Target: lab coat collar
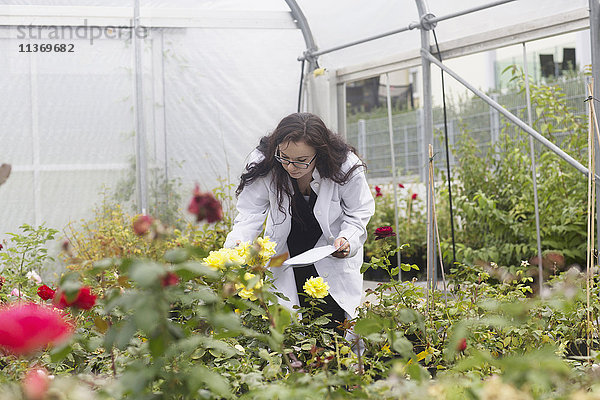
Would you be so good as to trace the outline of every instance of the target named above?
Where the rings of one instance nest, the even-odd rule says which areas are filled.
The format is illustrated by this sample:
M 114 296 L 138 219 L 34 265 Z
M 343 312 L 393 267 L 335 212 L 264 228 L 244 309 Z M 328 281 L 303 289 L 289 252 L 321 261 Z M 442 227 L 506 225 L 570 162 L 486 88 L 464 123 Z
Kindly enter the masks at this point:
M 315 168 L 312 173 L 313 180 L 316 181 L 320 181 L 321 179 L 320 173 L 319 173 L 317 168 Z
M 310 183 L 310 185 L 313 191 L 314 191 L 318 196 L 320 187 L 321 181 L 322 180 L 320 174 L 317 169 L 318 168 L 315 168 L 312 173 L 312 177 L 313 179 Z

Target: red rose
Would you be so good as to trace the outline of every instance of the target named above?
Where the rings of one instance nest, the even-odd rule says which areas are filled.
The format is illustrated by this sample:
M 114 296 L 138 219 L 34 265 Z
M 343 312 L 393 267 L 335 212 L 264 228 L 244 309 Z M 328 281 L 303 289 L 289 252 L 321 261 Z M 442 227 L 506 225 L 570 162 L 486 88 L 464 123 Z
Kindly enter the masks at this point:
M 162 277 L 161 282 L 162 287 L 174 286 L 178 284 L 179 282 L 179 277 L 174 273 L 170 271 L 169 271 Z
M 75 301 L 75 306 L 81 309 L 88 310 L 92 308 L 95 304 L 96 300 L 96 296 L 91 293 L 90 287 L 82 287 L 79 292 L 77 297 Z
M 133 223 L 133 229 L 136 235 L 141 236 L 142 236 L 149 232 L 153 222 L 153 218 L 147 215 L 141 215 L 137 217 Z
M 218 201 L 211 192 L 201 193 L 198 185 L 196 185 L 193 194 L 193 196 L 188 207 L 188 211 L 196 216 L 197 222 L 199 222 L 205 219 L 210 223 L 218 221 L 223 218 L 223 214 L 222 207 L 219 201 Z
M 459 342 L 457 346 L 457 350 L 460 352 L 464 352 L 465 351 L 467 347 L 466 338 L 462 338 Z
M 0 309 L 0 347 L 12 354 L 17 355 L 24 355 L 29 354 L 46 347 L 46 346 L 60 342 L 68 338 L 73 333 L 73 326 L 66 320 L 65 316 L 61 311 L 47 306 L 34 303 L 13 303 Z
M 381 192 L 381 188 L 379 186 L 375 186 L 376 196 L 376 197 L 380 197 L 383 196 Z
M 3 248 L 3 246 L 0 242 L 0 250 L 4 249 Z
M 399 183 L 398 186 L 400 188 L 405 188 L 405 186 L 403 184 Z
M 411 197 L 412 200 L 415 200 L 417 197 L 417 193 L 413 193 Z
M 376 237 L 375 240 L 384 239 L 384 238 L 396 236 L 396 234 L 391 226 L 383 226 L 376 229 L 375 234 Z
M 57 307 L 62 308 L 70 307 L 72 306 L 81 309 L 88 310 L 92 308 L 95 304 L 96 296 L 92 294 L 89 287 L 82 287 L 79 291 L 74 301 L 70 302 L 66 298 L 65 294 L 62 292 L 58 301 Z
M 53 299 L 55 294 L 55 290 L 51 289 L 51 288 L 44 284 L 39 287 L 37 291 L 38 296 L 44 300 L 46 300 Z

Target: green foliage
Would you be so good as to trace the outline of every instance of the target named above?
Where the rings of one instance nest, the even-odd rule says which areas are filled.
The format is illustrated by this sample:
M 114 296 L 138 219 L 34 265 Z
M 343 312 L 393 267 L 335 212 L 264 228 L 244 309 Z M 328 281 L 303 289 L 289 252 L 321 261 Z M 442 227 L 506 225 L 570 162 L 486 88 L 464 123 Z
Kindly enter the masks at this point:
M 262 265 L 230 263 L 218 270 L 201 261 L 209 252 L 200 244 L 179 246 L 167 238 L 155 239 L 155 258 L 113 255 L 62 275 L 59 286 L 67 293 L 77 291 L 83 282 L 93 286 L 99 302 L 90 311 L 71 311 L 78 330 L 72 341 L 28 360 L 0 356 L 0 399 L 22 399 L 22 394 L 16 383 L 32 363 L 42 364 L 58 377 L 51 387 L 65 398 L 77 398 L 75 391 L 102 399 L 161 397 L 171 399 L 214 398 L 461 398 L 520 397 L 538 399 L 567 398 L 591 387 L 595 378 L 589 364 L 599 362 L 600 292 L 596 283 L 591 290 L 590 309 L 592 324 L 586 322 L 587 301 L 584 276 L 573 269 L 550 280 L 546 299 L 529 298 L 531 278 L 526 275 L 526 266 L 513 267 L 456 265 L 446 294 L 427 290 L 417 282 L 389 281 L 367 292 L 368 300 L 359 310 L 358 319 L 344 323 L 342 329 L 352 328 L 358 338 L 347 341 L 329 326 L 330 318 L 314 313 L 323 301 L 311 298 L 308 308 L 290 311 L 277 304 L 271 272 Z M 389 259 L 398 249 L 385 239 L 373 264 L 392 272 Z M 253 287 L 254 302 L 236 295 L 241 286 Z M 181 279 L 177 284 L 165 285 L 163 278 L 173 272 Z M 139 246 L 134 242 L 126 242 L 126 246 Z M 587 357 L 587 343 L 593 350 Z
M 0 285 L 0 301 L 6 301 L 13 288 L 17 289 L 22 293 L 21 297 L 30 298 L 35 295 L 39 285 L 33 277 L 28 278 L 28 273 L 40 276 L 46 263 L 54 261 L 48 254 L 48 249 L 45 247 L 47 242 L 53 240 L 58 231 L 47 227 L 43 225 L 36 227 L 26 224 L 20 226 L 21 233 L 9 233 L 9 239 L 3 243 L 3 247 L 0 251 L 0 264 L 3 268 L 0 271 L 1 276 L 7 281 L 2 285 Z
M 403 247 L 402 256 L 408 258 L 415 256 L 420 256 L 425 253 L 426 237 L 426 216 L 424 210 L 424 203 L 418 196 L 413 199 L 415 193 L 409 188 L 407 183 L 406 187 L 401 187 L 397 188 L 398 202 L 397 201 L 398 217 L 398 232 L 396 232 L 401 242 L 408 245 Z M 380 189 L 381 196 L 376 196 L 377 192 L 375 192 L 375 213 L 367 225 L 368 237 L 364 246 L 365 254 L 367 259 L 381 251 L 379 241 L 375 239 L 374 231 L 381 226 L 390 226 L 394 229 L 394 188 L 389 185 L 376 186 Z
M 90 268 L 92 263 L 99 260 L 116 257 L 142 257 L 158 261 L 163 257 L 168 250 L 188 246 L 201 246 L 208 251 L 220 248 L 224 242 L 228 229 L 225 221 L 220 221 L 214 224 L 198 226 L 184 221 L 178 221 L 182 228 L 171 228 L 161 227 L 161 240 L 153 240 L 149 237 L 136 235 L 132 228 L 133 222 L 137 216 L 128 215 L 119 204 L 113 203 L 105 199 L 95 210 L 95 216 L 88 220 L 83 220 L 78 224 L 70 223 L 65 230 L 65 236 L 69 243 L 70 249 L 62 256 L 69 269 L 77 270 Z
M 454 169 L 453 199 L 456 222 L 457 261 L 467 263 L 482 262 L 486 263 L 495 262 L 501 265 L 518 265 L 523 260 L 528 260 L 537 254 L 533 186 L 528 135 L 522 132 L 515 133 L 513 127 L 507 125 L 503 130 L 503 134 L 495 145 L 485 149 L 480 148 L 465 127 L 460 140 L 455 149 L 459 163 Z M 565 255 L 566 264 L 585 264 L 586 232 L 586 209 L 587 179 L 578 171 L 547 149 L 538 145 L 536 155 L 540 226 L 543 251 L 553 250 Z M 531 85 L 531 95 L 534 114 L 533 126 L 548 139 L 559 145 L 574 158 L 585 164 L 587 133 L 584 117 L 574 114 L 573 110 L 566 106 L 565 95 L 559 86 Z M 442 213 L 439 217 L 443 237 L 449 238 L 447 213 Z M 512 67 L 513 80 L 524 94 L 524 84 L 521 72 Z M 447 205 L 447 191 L 444 184 L 439 201 Z M 447 238 L 442 245 L 447 259 L 450 252 L 450 242 Z

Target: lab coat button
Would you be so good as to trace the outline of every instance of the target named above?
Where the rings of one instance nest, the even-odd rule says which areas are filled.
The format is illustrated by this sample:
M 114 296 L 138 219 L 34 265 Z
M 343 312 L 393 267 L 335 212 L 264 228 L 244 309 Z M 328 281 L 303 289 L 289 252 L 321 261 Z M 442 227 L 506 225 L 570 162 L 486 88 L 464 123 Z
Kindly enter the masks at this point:
M 318 187 L 319 186 L 319 182 L 314 183 L 315 186 Z
M 319 216 L 321 215 L 321 211 L 316 211 L 316 215 L 320 215 Z
M 332 236 L 330 236 L 329 239 L 331 241 L 333 241 L 335 238 Z

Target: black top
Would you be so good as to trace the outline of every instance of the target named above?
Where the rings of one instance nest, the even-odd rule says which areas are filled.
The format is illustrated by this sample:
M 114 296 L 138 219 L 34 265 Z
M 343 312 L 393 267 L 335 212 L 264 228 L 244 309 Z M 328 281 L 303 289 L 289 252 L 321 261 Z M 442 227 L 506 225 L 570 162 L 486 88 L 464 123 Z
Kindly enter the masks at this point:
M 322 234 L 321 228 L 314 215 L 313 209 L 317 198 L 316 193 L 311 189 L 310 195 L 308 201 L 304 197 L 301 192 L 295 179 L 291 179 L 293 184 L 294 192 L 292 199 L 292 218 L 291 229 L 287 239 L 287 243 L 290 257 L 293 257 L 306 251 L 313 248 Z
M 314 247 L 322 234 L 322 230 L 314 215 L 313 210 L 317 197 L 316 193 L 311 190 L 308 202 L 301 192 L 295 179 L 292 179 L 294 194 L 292 198 L 292 220 L 290 233 L 287 239 L 288 248 L 291 258 Z M 345 335 L 342 329 L 337 328 L 338 324 L 345 320 L 345 312 L 337 303 L 330 294 L 324 298 L 326 304 L 319 304 L 315 312 L 315 317 L 321 315 L 330 314 L 329 318 L 330 322 L 324 326 L 330 329 L 336 329 L 341 336 Z M 294 268 L 294 275 L 297 291 L 299 294 L 299 303 L 301 307 L 306 308 L 311 307 L 307 300 L 307 296 L 304 292 L 303 285 L 309 277 L 319 277 L 314 264 Z

